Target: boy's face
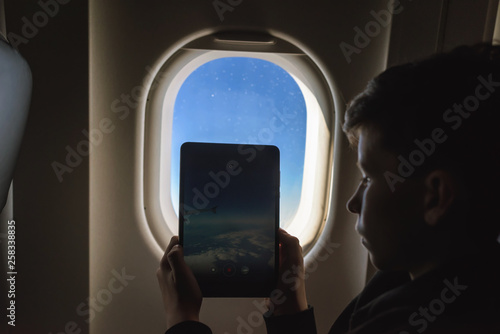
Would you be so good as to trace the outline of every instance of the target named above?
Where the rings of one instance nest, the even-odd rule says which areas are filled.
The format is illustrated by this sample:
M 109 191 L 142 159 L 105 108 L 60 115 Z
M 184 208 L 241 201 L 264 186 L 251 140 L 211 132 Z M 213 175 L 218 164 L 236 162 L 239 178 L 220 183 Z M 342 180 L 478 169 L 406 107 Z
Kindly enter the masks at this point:
M 398 175 L 397 169 L 399 162 L 396 154 L 383 148 L 380 142 L 379 131 L 374 128 L 363 128 L 360 134 L 358 148 L 358 165 L 363 177 L 356 191 L 347 204 L 348 211 L 358 214 L 356 229 L 362 238 L 362 242 L 369 252 L 372 263 L 380 270 L 410 270 L 426 260 L 422 258 L 425 251 L 425 223 L 423 217 L 424 187 L 422 178 L 411 178 L 397 184 L 393 193 L 387 182 L 385 173 L 389 171 Z

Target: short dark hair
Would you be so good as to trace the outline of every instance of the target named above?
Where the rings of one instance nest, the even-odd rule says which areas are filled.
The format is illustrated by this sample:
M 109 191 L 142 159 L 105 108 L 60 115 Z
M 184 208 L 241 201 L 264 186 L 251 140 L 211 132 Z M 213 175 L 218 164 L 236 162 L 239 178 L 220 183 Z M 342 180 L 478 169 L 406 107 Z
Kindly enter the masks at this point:
M 353 99 L 346 112 L 343 129 L 352 145 L 357 145 L 360 129 L 374 127 L 380 131 L 383 147 L 407 159 L 420 148 L 425 140 L 432 140 L 432 132 L 441 129 L 441 139 L 446 138 L 443 143 L 434 143 L 434 151 L 430 154 L 418 153 L 420 158 L 424 156 L 424 161 L 416 167 L 413 176 L 424 175 L 432 169 L 443 168 L 462 175 L 469 198 L 470 207 L 468 218 L 470 228 L 483 239 L 496 240 L 500 232 L 500 53 L 500 47 L 482 43 L 474 46 L 461 46 L 448 53 L 439 54 L 426 59 L 390 68 L 370 81 L 364 91 Z

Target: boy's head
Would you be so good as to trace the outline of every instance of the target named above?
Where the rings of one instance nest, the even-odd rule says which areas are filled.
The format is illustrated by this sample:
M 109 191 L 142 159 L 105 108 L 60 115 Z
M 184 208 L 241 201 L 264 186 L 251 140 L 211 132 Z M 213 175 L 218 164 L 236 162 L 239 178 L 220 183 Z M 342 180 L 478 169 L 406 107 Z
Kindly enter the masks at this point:
M 357 228 L 371 254 L 374 264 L 380 268 L 404 268 L 405 264 L 423 262 L 425 258 L 446 257 L 446 253 L 468 238 L 476 244 L 491 244 L 497 241 L 500 230 L 500 47 L 483 44 L 472 47 L 460 47 L 449 53 L 437 55 L 425 60 L 390 68 L 369 82 L 367 88 L 351 102 L 345 116 L 344 130 L 352 144 L 358 148 L 358 161 L 365 178 L 348 204 L 349 211 L 359 214 Z

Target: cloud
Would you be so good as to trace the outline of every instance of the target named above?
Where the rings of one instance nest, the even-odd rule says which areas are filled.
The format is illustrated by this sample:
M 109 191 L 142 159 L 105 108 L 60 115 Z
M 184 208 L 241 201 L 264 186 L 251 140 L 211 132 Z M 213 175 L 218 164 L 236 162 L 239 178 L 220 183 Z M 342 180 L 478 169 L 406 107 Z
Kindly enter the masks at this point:
M 194 252 L 185 256 L 185 259 L 189 266 L 196 272 L 206 273 L 213 267 L 217 267 L 222 262 L 231 262 L 236 263 L 254 261 L 274 267 L 274 239 L 272 235 L 268 235 L 265 230 L 246 230 L 244 231 L 237 231 L 226 233 L 212 237 L 206 237 L 195 245 L 191 245 Z

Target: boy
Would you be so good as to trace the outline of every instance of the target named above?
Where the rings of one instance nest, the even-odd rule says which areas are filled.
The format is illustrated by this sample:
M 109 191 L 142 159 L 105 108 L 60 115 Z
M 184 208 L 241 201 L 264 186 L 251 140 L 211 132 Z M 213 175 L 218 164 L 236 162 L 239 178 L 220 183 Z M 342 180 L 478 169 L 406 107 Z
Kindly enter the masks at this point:
M 348 210 L 358 215 L 356 229 L 370 254 L 371 261 L 379 271 L 356 298 L 349 304 L 332 326 L 329 334 L 352 333 L 500 333 L 500 246 L 498 242 L 500 231 L 499 205 L 500 199 L 500 139 L 497 134 L 500 123 L 500 47 L 485 44 L 472 47 L 460 47 L 450 52 L 421 61 L 390 68 L 371 81 L 365 90 L 351 102 L 345 116 L 344 132 L 358 151 L 358 165 L 363 175 L 357 190 L 347 204 Z M 202 297 L 194 276 L 184 262 L 178 240 L 175 236 L 168 246 L 157 273 L 165 305 L 168 333 L 212 333 L 208 327 L 198 322 Z M 316 333 L 313 311 L 307 304 L 304 282 L 298 273 L 299 289 L 294 289 L 281 281 L 277 285 L 285 294 L 287 300 L 281 305 L 268 305 L 273 314 L 265 314 L 268 333 Z M 304 267 L 298 240 L 280 229 L 281 256 L 280 271 L 285 272 L 294 265 Z

